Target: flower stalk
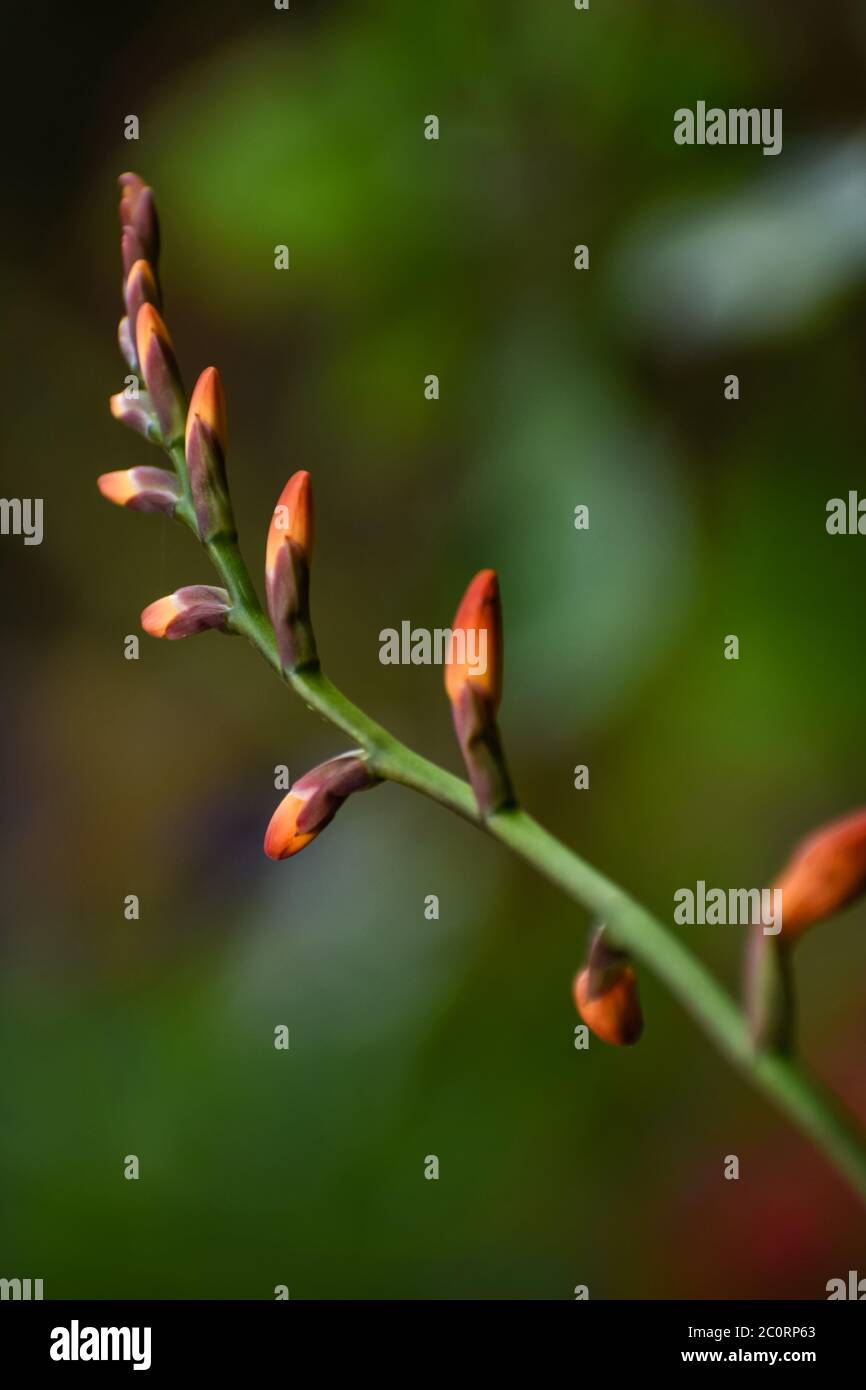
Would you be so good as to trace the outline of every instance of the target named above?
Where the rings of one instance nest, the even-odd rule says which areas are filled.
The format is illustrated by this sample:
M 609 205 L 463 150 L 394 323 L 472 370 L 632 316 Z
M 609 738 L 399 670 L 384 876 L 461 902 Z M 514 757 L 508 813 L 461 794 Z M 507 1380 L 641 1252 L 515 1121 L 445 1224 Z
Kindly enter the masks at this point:
M 756 1048 L 748 1016 L 688 949 L 647 910 L 551 834 L 514 802 L 495 718 L 501 687 L 501 642 L 495 574 L 483 570 L 467 591 L 465 617 L 495 640 L 490 675 L 479 683 L 468 670 L 449 669 L 446 682 L 470 784 L 442 769 L 403 744 L 351 702 L 320 670 L 307 600 L 314 520 L 308 474 L 296 474 L 285 487 L 271 520 L 266 551 L 266 588 L 270 621 L 264 613 L 225 511 L 215 524 L 203 523 L 201 496 L 189 485 L 187 411 L 171 341 L 154 302 L 142 299 L 133 335 L 121 322 L 119 337 L 126 358 L 134 343 L 176 482 L 168 490 L 174 516 L 201 538 L 219 576 L 220 588 L 193 584 L 151 607 L 150 626 L 162 636 L 189 635 L 206 627 L 223 627 L 246 637 L 278 675 L 314 710 L 350 739 L 356 750 L 318 768 L 297 783 L 273 818 L 268 852 L 279 858 L 294 853 L 321 832 L 350 793 L 387 780 L 423 794 L 491 835 L 592 915 L 605 923 L 616 945 L 614 956 L 606 942 L 589 961 L 584 1000 L 607 981 L 634 978 L 623 952 L 656 973 L 722 1053 L 818 1146 L 866 1202 L 866 1144 L 857 1124 L 800 1063 L 777 1046 Z M 155 286 L 159 238 L 152 193 L 134 174 L 121 176 L 124 272 L 127 278 L 140 259 L 151 265 Z M 224 477 L 215 454 L 224 444 L 224 420 L 211 397 L 209 433 L 194 464 L 220 497 Z M 858 872 L 853 835 L 846 839 L 835 860 L 849 901 Z M 633 1003 L 618 1012 L 630 1035 L 637 1029 Z M 122 500 L 124 487 L 116 483 L 114 501 Z

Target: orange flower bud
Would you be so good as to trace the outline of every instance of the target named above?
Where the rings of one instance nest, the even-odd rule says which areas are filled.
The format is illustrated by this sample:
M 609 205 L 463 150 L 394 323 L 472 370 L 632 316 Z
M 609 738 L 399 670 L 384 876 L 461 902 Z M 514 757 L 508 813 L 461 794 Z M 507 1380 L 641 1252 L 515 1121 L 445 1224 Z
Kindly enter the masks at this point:
M 502 694 L 502 619 L 497 576 L 493 569 L 479 571 L 467 588 L 454 619 L 445 671 L 445 688 L 451 703 L 455 729 L 478 806 L 484 816 L 489 815 L 512 803 L 514 799 L 496 722 L 496 711 Z
M 292 476 L 282 491 L 271 520 L 267 537 L 265 576 L 268 609 L 275 633 L 282 667 L 289 672 L 318 660 L 309 614 L 309 578 L 314 532 L 314 508 L 309 473 L 302 470 Z
M 775 884 L 782 892 L 782 940 L 795 939 L 811 925 L 841 910 L 866 891 L 866 809 L 859 809 L 822 827 L 800 842 Z
M 138 360 L 160 429 L 164 445 L 169 446 L 184 435 L 186 411 L 183 389 L 171 339 L 161 316 L 151 303 L 144 303 L 139 310 L 136 322 L 136 344 Z
M 163 469 L 145 466 L 103 474 L 97 480 L 97 485 L 103 496 L 117 505 L 144 512 L 160 512 L 171 516 L 179 499 L 180 487 L 175 475 Z
M 176 640 L 210 629 L 225 630 L 230 606 L 229 592 L 221 588 L 205 585 L 194 585 L 185 587 L 149 605 L 141 614 L 142 627 L 150 636 Z
M 481 699 L 494 710 L 498 708 L 502 691 L 502 623 L 498 579 L 495 570 L 485 568 L 473 578 L 465 592 L 454 619 L 449 657 L 445 670 L 445 685 L 449 700 L 455 702 L 468 682 Z
M 187 416 L 185 443 L 186 462 L 192 500 L 201 541 L 207 543 L 219 538 L 234 538 L 236 533 L 225 468 L 225 456 L 227 445 L 227 424 L 225 400 L 220 377 L 216 368 L 209 367 L 200 375 L 193 392 Z
M 306 847 L 330 822 L 350 794 L 371 788 L 378 780 L 368 766 L 365 754 L 359 749 L 338 756 L 306 773 L 280 803 L 272 817 L 265 835 L 264 850 L 269 859 L 280 860 L 290 857 Z
M 214 444 L 218 446 L 224 455 L 227 453 L 227 414 L 225 398 L 220 375 L 216 367 L 208 367 L 200 374 L 191 396 L 187 420 L 186 441 L 188 445 L 191 426 L 197 417 L 207 427 L 213 438 Z
M 586 966 L 575 978 L 573 990 L 578 1013 L 591 1031 L 603 1041 L 611 1045 L 628 1046 L 637 1042 L 643 1032 L 643 1022 L 635 973 L 626 954 L 607 945 L 603 927 L 596 934 L 591 945 Z

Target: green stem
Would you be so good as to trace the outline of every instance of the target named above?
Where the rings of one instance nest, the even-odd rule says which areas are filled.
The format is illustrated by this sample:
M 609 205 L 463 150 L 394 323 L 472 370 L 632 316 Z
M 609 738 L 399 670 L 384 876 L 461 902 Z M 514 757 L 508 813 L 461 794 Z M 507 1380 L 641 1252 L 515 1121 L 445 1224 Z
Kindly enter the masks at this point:
M 366 751 L 378 776 L 413 789 L 463 817 L 506 845 L 568 896 L 610 927 L 616 941 L 653 969 L 722 1053 L 813 1141 L 866 1202 L 866 1146 L 857 1125 L 830 1093 L 795 1060 L 777 1051 L 755 1050 L 745 1016 L 714 978 L 668 929 L 622 890 L 575 854 L 521 809 L 505 809 L 482 821 L 469 784 L 410 750 L 353 704 L 315 667 L 288 673 L 281 671 L 273 631 L 257 597 L 236 543 L 218 542 L 207 549 L 234 602 L 233 628 L 248 638 L 269 663 L 306 703 Z

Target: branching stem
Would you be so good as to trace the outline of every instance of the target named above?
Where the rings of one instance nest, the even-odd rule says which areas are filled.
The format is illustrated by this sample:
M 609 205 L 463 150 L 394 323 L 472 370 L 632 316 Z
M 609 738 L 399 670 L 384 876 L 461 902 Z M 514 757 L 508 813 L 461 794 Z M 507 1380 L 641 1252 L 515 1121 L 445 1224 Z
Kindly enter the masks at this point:
M 367 752 L 371 765 L 381 778 L 406 786 L 437 802 L 498 839 L 591 914 L 607 923 L 616 941 L 657 974 L 721 1052 L 815 1143 L 866 1203 L 866 1142 L 856 1122 L 798 1061 L 777 1051 L 756 1051 L 743 1013 L 705 968 L 660 921 L 520 809 L 504 810 L 482 821 L 469 784 L 414 752 L 363 713 L 315 666 L 286 675 L 281 671 L 273 631 L 258 598 L 237 544 L 215 543 L 207 549 L 234 603 L 233 624 L 307 704 Z

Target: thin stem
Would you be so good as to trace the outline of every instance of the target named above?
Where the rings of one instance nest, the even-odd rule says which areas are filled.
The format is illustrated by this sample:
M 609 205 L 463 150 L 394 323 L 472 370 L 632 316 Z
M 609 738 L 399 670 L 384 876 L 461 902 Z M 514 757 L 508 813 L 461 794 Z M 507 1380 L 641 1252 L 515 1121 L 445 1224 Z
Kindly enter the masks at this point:
M 317 667 L 290 673 L 281 672 L 272 628 L 260 605 L 238 546 L 222 544 L 209 547 L 212 558 L 237 607 L 235 625 L 308 705 L 365 750 L 377 775 L 421 793 L 478 826 L 508 847 L 590 913 L 607 923 L 617 941 L 655 971 L 724 1055 L 808 1135 L 866 1202 L 866 1147 L 855 1123 L 836 1101 L 798 1062 L 780 1053 L 755 1050 L 744 1014 L 703 965 L 652 915 L 520 809 L 506 809 L 482 821 L 469 784 L 414 752 L 359 710 Z

